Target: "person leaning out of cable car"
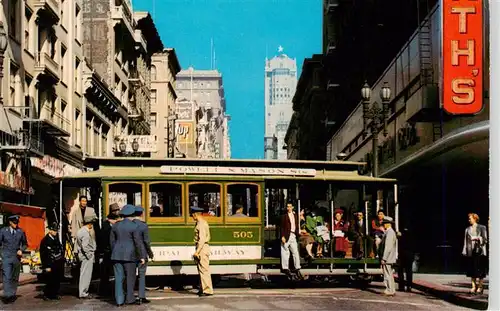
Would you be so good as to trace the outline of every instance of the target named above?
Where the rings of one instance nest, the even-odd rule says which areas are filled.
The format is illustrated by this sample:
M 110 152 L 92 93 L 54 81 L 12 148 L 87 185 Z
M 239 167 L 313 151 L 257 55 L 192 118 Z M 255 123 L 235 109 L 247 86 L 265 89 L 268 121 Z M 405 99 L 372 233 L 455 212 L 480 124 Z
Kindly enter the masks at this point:
M 349 224 L 343 220 L 344 210 L 339 208 L 335 210 L 335 219 L 333 225 L 334 257 L 343 258 L 345 257 L 348 248 L 349 242 L 346 236 L 349 228 Z
M 467 264 L 468 268 L 467 276 L 471 278 L 471 282 L 472 286 L 469 292 L 473 293 L 482 294 L 484 289 L 483 284 L 483 279 L 486 277 L 488 266 L 487 248 L 488 240 L 487 230 L 486 226 L 479 224 L 479 216 L 474 213 L 469 213 L 468 216 L 470 225 L 465 229 L 464 244 L 462 253 L 468 260 Z
M 64 257 L 63 248 L 58 236 L 59 225 L 55 222 L 48 226 L 49 231 L 40 243 L 40 256 L 42 265 L 42 269 L 46 274 L 46 284 L 44 288 L 43 299 L 46 300 L 59 300 L 60 298 L 59 293 L 61 280 L 64 274 Z

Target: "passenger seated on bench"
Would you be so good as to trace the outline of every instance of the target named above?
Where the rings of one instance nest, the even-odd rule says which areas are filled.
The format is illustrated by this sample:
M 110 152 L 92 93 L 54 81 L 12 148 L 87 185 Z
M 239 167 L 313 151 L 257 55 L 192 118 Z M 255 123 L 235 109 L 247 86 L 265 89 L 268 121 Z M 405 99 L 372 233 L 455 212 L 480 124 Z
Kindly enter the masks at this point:
M 325 239 L 329 240 L 329 233 L 326 227 L 325 228 L 323 217 L 318 214 L 317 210 L 313 210 L 311 214 L 306 217 L 306 228 L 308 232 L 314 239 L 317 245 L 317 255 L 318 259 L 323 257 L 323 246 L 325 242 Z
M 348 248 L 349 242 L 346 236 L 347 231 L 348 233 L 349 224 L 343 220 L 343 216 L 344 212 L 342 209 L 335 209 L 335 218 L 333 226 L 333 234 L 334 238 L 333 240 L 335 244 L 334 247 L 334 257 L 344 258 L 346 254 Z
M 236 204 L 235 207 L 235 211 L 231 217 L 247 217 L 249 216 L 244 213 L 244 207 L 240 204 Z
M 299 240 L 299 245 L 301 249 L 301 250 L 305 249 L 307 253 L 306 257 L 305 258 L 306 260 L 310 260 L 314 257 L 312 253 L 312 250 L 314 242 L 315 241 L 312 235 L 307 231 L 306 226 L 306 218 L 304 209 L 303 208 L 300 212 L 299 219 L 300 223 Z

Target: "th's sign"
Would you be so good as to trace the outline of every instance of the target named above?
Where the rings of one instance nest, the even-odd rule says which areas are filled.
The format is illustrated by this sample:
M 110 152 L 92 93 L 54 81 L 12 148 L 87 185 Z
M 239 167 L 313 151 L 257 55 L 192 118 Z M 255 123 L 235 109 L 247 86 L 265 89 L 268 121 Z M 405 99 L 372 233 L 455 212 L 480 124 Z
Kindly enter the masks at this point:
M 442 0 L 443 28 L 442 46 L 443 62 L 443 96 L 444 108 L 449 114 L 461 115 L 465 114 L 469 115 L 479 113 L 483 105 L 483 0 Z

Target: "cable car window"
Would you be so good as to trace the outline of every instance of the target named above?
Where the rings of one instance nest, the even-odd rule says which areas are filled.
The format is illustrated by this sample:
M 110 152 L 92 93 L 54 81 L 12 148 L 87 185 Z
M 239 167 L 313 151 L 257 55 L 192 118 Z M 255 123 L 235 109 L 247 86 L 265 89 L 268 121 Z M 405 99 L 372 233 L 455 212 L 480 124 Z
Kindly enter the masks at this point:
M 222 217 L 221 210 L 221 185 L 213 183 L 194 183 L 189 185 L 189 207 L 198 207 L 203 208 L 203 216 Z
M 109 185 L 108 192 L 108 204 L 107 209 L 109 212 L 109 206 L 115 203 L 121 208 L 125 205 L 129 204 L 137 206 L 142 206 L 143 192 L 143 185 L 136 183 L 114 183 Z
M 166 183 L 157 183 L 149 185 L 149 199 L 150 217 L 183 217 L 182 206 L 182 184 L 170 183 L 164 182 Z
M 232 218 L 241 217 L 258 217 L 259 213 L 258 212 L 258 192 L 259 186 L 252 184 L 231 184 L 227 186 L 227 213 L 226 215 Z

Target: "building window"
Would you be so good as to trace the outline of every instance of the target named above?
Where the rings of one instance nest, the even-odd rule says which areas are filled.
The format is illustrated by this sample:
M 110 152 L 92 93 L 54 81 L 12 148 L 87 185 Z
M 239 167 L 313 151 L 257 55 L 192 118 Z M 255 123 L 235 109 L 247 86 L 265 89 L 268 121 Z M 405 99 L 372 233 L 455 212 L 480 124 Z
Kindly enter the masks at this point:
M 157 93 L 156 90 L 151 90 L 151 103 L 152 107 L 153 105 L 157 105 L 156 104 L 157 96 L 156 98 Z
M 24 49 L 30 52 L 32 52 L 32 50 L 30 42 L 30 21 L 32 16 L 32 12 L 26 6 L 25 10 L 24 29 Z
M 77 58 L 76 57 L 75 64 L 75 69 L 74 67 L 75 73 L 75 91 L 79 93 L 81 92 L 81 86 L 79 82 L 80 80 L 80 60 Z
M 151 113 L 150 116 L 150 124 L 151 128 L 156 128 L 157 124 L 157 113 Z
M 61 0 L 61 6 L 60 21 L 60 25 L 65 29 L 67 29 L 66 24 L 65 17 L 66 17 L 64 13 L 65 9 L 65 3 L 67 3 L 63 0 Z
M 75 20 L 74 31 L 75 31 L 74 35 L 76 40 L 80 42 L 81 42 L 81 35 L 80 31 L 81 27 L 80 16 L 80 9 L 77 4 L 75 11 Z
M 157 70 L 155 66 L 153 64 L 151 67 L 151 79 L 152 81 L 156 81 L 157 79 Z
M 82 120 L 81 117 L 81 113 L 77 110 L 75 110 L 75 121 L 76 123 L 74 129 L 75 141 L 75 145 L 80 146 L 81 146 L 81 137 L 82 133 L 81 131 L 82 123 L 81 125 Z
M 17 38 L 18 38 L 18 17 L 22 15 L 18 13 L 19 4 L 19 0 L 11 0 L 7 2 L 9 7 L 9 32 L 12 37 Z
M 13 106 L 17 106 L 18 104 L 16 101 L 16 79 L 19 72 L 19 68 L 16 65 L 12 64 L 10 66 L 10 70 L 9 89 L 9 93 L 10 105 Z
M 61 107 L 62 123 L 62 127 L 65 131 L 69 131 L 69 120 L 67 116 L 67 111 L 68 113 L 69 109 L 67 109 L 67 103 L 63 100 L 61 98 Z
M 60 64 L 61 70 L 62 82 L 67 83 L 66 76 L 66 70 L 65 66 L 66 60 L 66 55 L 67 49 L 62 44 L 61 47 L 61 66 Z

